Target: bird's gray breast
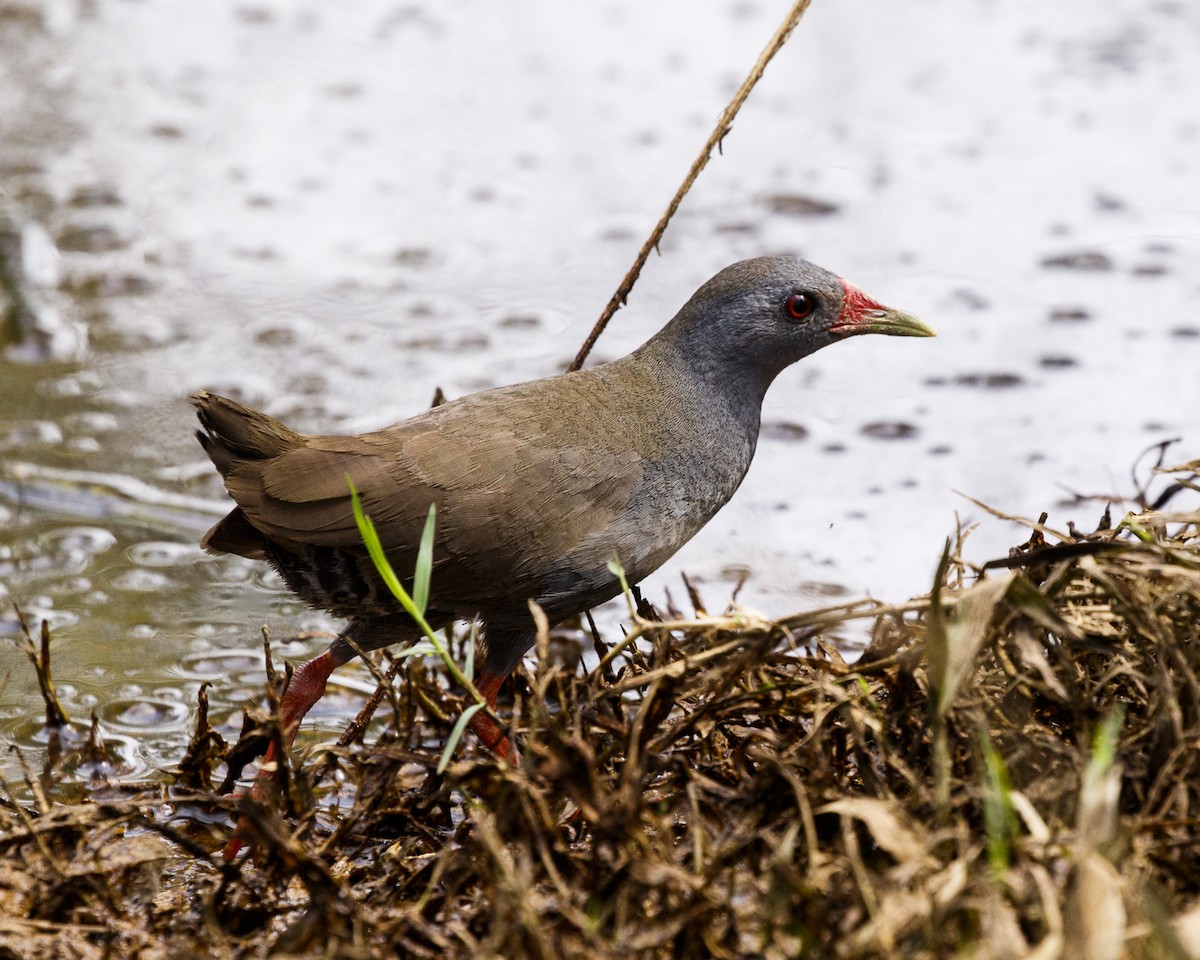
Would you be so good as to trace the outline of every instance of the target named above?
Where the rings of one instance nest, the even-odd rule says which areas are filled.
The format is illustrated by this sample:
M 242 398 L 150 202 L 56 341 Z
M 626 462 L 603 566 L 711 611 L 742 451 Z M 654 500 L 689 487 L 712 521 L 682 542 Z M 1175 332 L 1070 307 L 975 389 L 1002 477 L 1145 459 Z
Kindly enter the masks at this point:
M 620 585 L 608 568 L 608 562 L 615 554 L 631 584 L 648 577 L 698 533 L 733 495 L 746 474 L 754 452 L 757 431 L 724 421 L 688 424 L 686 430 L 675 424 L 669 432 L 671 440 L 655 447 L 654 453 L 643 458 L 641 479 L 623 511 L 602 529 L 595 530 L 579 544 L 574 556 L 558 570 L 562 579 L 548 590 L 546 599 L 553 604 L 552 595 L 587 594 L 594 604 L 618 595 Z

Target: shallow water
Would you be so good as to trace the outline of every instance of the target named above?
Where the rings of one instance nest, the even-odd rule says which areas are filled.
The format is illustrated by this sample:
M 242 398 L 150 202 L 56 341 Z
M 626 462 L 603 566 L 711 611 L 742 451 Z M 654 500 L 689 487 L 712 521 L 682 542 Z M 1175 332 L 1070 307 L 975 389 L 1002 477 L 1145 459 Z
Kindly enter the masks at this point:
M 311 2 L 216 4 L 48 1 L 0 5 L 0 307 L 10 308 L 0 367 L 0 635 L 17 631 L 10 601 L 55 627 L 55 672 L 66 707 L 83 726 L 94 707 L 130 778 L 175 761 L 203 679 L 226 731 L 260 683 L 259 626 L 280 638 L 333 625 L 295 602 L 260 565 L 199 554 L 196 538 L 223 509 L 221 490 L 193 438 L 187 395 L 200 387 L 231 393 L 309 431 L 336 432 L 378 427 L 424 408 L 438 385 L 450 396 L 563 370 L 659 214 L 717 115 L 782 15 L 782 4 L 611 3 L 596 7 L 365 2 L 346 9 Z M 714 608 L 746 577 L 740 600 L 774 615 L 863 593 L 897 601 L 928 587 L 942 542 L 956 524 L 984 520 L 967 554 L 982 562 L 1025 536 L 1017 527 L 988 519 L 956 490 L 1008 511 L 1091 527 L 1102 508 L 1074 497 L 1130 493 L 1129 468 L 1148 445 L 1179 436 L 1170 460 L 1198 456 L 1200 395 L 1200 192 L 1197 187 L 1200 9 L 1191 4 L 930 2 L 917 7 L 859 0 L 816 4 L 751 98 L 594 356 L 615 358 L 652 333 L 709 274 L 738 258 L 789 250 L 809 257 L 938 328 L 937 341 L 863 339 L 823 352 L 782 375 L 768 397 L 758 458 L 735 502 L 643 589 L 652 601 L 683 597 L 677 573 L 686 569 Z M 0 666 L 13 672 L 0 698 L 0 733 L 33 750 L 42 742 L 36 688 L 22 654 L 2 645 Z M 354 707 L 354 673 L 314 711 L 315 725 L 334 730 Z M 277 655 L 301 659 L 323 641 L 279 642 Z

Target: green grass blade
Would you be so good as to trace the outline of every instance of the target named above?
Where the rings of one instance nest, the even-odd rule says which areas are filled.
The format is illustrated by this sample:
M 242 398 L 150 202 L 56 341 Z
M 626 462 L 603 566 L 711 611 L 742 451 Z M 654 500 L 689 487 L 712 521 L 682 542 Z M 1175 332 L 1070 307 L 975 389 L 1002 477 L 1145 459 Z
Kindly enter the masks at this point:
M 412 599 L 397 577 L 386 556 L 373 523 L 364 512 L 356 489 L 348 474 L 347 479 L 351 493 L 353 511 L 360 535 L 376 568 L 387 587 L 410 615 L 417 619 L 419 623 L 423 623 L 423 611 L 418 610 Z
M 420 607 L 406 590 L 396 575 L 387 558 L 373 523 L 364 511 L 357 491 L 351 478 L 347 473 L 346 478 L 351 495 L 352 505 L 357 527 L 379 576 L 404 609 L 413 619 L 428 642 L 429 647 L 441 658 L 449 674 L 476 702 L 464 712 L 455 726 L 439 767 L 439 773 L 444 769 L 470 718 L 481 709 L 488 709 L 486 701 L 472 682 L 473 660 L 468 662 L 468 673 L 464 674 L 454 661 L 447 647 L 443 644 L 425 618 L 424 611 L 429 594 L 432 563 L 432 543 L 436 512 L 431 505 L 419 549 L 416 574 L 414 578 L 414 592 L 420 592 Z M 424 652 L 421 642 L 398 655 L 409 656 Z
M 626 601 L 631 617 L 636 619 L 637 612 L 625 571 L 616 552 L 606 564 L 609 572 L 616 576 L 621 587 L 621 591 Z
M 439 650 L 432 644 L 426 641 L 422 641 L 404 649 L 394 654 L 395 659 L 403 659 L 415 656 L 440 656 Z
M 485 705 L 477 703 L 465 709 L 454 725 L 441 756 L 437 768 L 437 773 L 440 774 L 444 772 L 470 720 Z
M 415 568 L 412 595 L 414 605 L 423 615 L 427 608 L 433 562 L 433 545 L 436 520 L 436 505 L 431 503 L 420 542 Z
M 1011 863 L 1012 842 L 1018 831 L 1018 821 L 1012 801 L 1012 790 L 1010 777 L 1004 760 L 996 750 L 985 728 L 980 730 L 981 747 L 984 759 L 984 800 L 983 815 L 987 844 L 989 866 L 993 877 L 1002 877 L 1008 870 Z

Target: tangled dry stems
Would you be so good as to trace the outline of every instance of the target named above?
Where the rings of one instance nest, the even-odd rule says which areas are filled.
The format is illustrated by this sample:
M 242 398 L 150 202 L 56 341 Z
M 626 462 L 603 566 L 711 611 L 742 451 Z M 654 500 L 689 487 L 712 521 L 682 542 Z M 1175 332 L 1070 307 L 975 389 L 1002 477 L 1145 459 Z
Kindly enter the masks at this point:
M 637 618 L 638 639 L 591 671 L 557 664 L 543 635 L 538 669 L 517 681 L 512 720 L 526 759 L 516 770 L 470 747 L 440 778 L 432 771 L 460 702 L 433 664 L 414 659 L 393 666 L 392 723 L 370 748 L 339 746 L 290 767 L 295 819 L 245 805 L 258 831 L 256 862 L 221 865 L 216 855 L 235 802 L 206 788 L 221 750 L 202 719 L 179 782 L 134 793 L 100 785 L 78 804 L 34 791 L 32 802 L 0 804 L 0 957 L 214 956 L 617 957 L 1088 957 L 1200 955 L 1193 907 L 1200 889 L 1200 514 L 1145 510 L 1095 534 L 1064 533 L 1048 546 L 1043 519 L 1027 543 L 977 578 L 949 547 L 930 597 L 897 608 L 859 602 L 769 623 L 745 611 L 664 624 Z M 851 665 L 836 650 L 839 627 L 864 616 L 872 623 L 869 650 Z M 1195 491 L 1195 463 L 1175 469 L 1174 482 Z M 347 800 L 335 815 L 328 810 L 330 781 Z M 334 774 L 314 793 L 315 771 Z

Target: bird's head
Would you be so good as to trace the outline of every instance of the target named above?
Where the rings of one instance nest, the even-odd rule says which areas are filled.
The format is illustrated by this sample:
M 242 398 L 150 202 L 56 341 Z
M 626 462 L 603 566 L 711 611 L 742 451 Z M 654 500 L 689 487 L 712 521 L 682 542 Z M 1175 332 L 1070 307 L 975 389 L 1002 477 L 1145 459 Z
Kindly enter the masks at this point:
M 785 367 L 827 345 L 860 334 L 920 337 L 934 336 L 933 330 L 911 315 L 883 306 L 851 283 L 822 268 L 796 257 L 774 256 L 741 261 L 726 268 L 702 285 L 663 332 L 676 339 L 678 348 L 692 362 L 716 374 L 762 378 L 763 389 Z

